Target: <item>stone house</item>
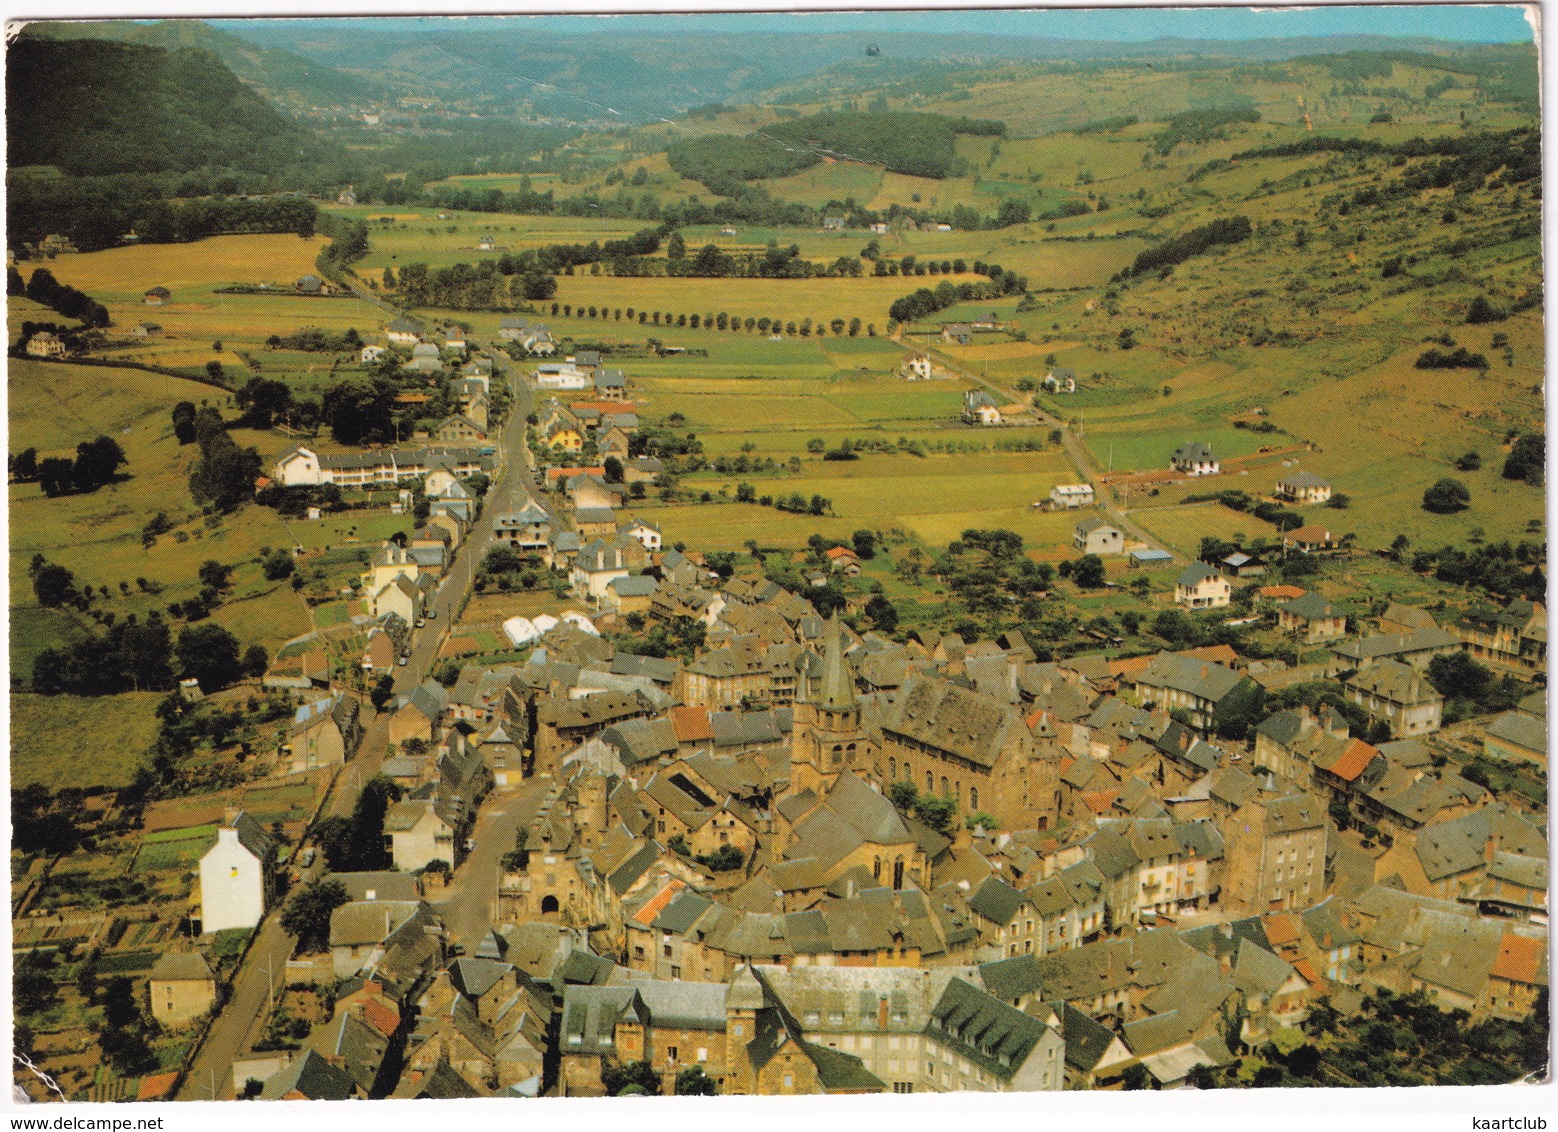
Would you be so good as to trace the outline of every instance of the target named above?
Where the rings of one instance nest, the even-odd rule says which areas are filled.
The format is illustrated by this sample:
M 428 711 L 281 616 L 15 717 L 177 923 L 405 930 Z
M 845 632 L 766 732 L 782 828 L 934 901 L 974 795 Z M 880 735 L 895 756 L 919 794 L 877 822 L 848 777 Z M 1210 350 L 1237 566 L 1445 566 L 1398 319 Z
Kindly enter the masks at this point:
M 166 1029 L 181 1029 L 202 1018 L 216 1003 L 216 983 L 214 975 L 203 957 L 196 952 L 164 952 L 151 969 L 148 987 L 148 995 L 153 1016 Z
M 1330 500 L 1333 494 L 1332 485 L 1324 479 L 1309 472 L 1296 471 L 1282 476 L 1276 483 L 1275 493 L 1279 498 L 1302 505 L 1322 504 Z
M 1075 526 L 1074 533 L 1073 546 L 1084 554 L 1106 555 L 1123 553 L 1124 533 L 1101 518 L 1095 518 L 1082 521 Z
M 1408 665 L 1389 659 L 1376 659 L 1368 662 L 1343 682 L 1348 698 L 1362 707 L 1371 717 L 1385 722 L 1390 726 L 1392 737 L 1401 738 L 1430 734 L 1440 728 L 1444 700 L 1422 672 Z

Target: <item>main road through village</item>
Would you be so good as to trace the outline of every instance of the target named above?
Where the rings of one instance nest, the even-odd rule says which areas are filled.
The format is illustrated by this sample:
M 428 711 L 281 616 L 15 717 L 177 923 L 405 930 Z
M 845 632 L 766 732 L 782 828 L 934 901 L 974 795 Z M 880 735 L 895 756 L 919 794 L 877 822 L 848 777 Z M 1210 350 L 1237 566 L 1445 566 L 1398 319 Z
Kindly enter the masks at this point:
M 499 351 L 491 352 L 497 369 L 511 384 L 515 398 L 501 439 L 502 463 L 483 502 L 482 516 L 460 547 L 431 604 L 426 626 L 415 632 L 408 664 L 395 669 L 395 693 L 405 694 L 426 679 L 473 586 L 477 566 L 493 539 L 495 516 L 519 507 L 530 491 L 534 470 L 525 442 L 526 418 L 533 410 L 529 385 Z M 271 999 L 287 982 L 286 966 L 296 939 L 280 928 L 280 906 L 270 909 L 231 985 L 231 991 L 179 1086 L 176 1100 L 232 1099 L 234 1095 L 233 1061 L 257 1035 Z M 462 864 L 436 908 L 444 917 L 450 938 L 470 952 L 486 931 L 493 912 L 502 855 L 514 845 L 514 831 L 548 801 L 551 781 L 541 776 L 513 793 L 492 795 L 483 807 L 474 830 L 475 849 Z M 340 772 L 323 813 L 330 815 L 350 815 L 363 784 L 379 771 L 388 747 L 388 714 L 380 713 L 370 721 L 355 757 Z M 316 878 L 325 868 L 320 859 L 301 877 L 303 882 Z

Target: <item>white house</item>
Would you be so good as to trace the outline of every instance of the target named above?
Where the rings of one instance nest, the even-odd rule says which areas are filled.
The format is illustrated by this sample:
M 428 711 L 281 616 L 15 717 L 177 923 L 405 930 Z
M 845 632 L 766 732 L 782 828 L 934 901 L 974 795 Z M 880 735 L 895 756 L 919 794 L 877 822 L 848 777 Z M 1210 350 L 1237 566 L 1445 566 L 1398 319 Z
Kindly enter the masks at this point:
M 304 447 L 297 446 L 280 457 L 275 465 L 276 477 L 285 486 L 313 486 L 323 482 L 318 454 Z
M 370 344 L 363 347 L 360 353 L 360 362 L 364 364 L 372 364 L 380 362 L 385 356 L 386 348 L 380 345 Z
M 1041 383 L 1046 391 L 1054 393 L 1075 393 L 1077 388 L 1076 371 L 1070 367 L 1054 367 L 1047 374 Z
M 963 420 L 968 423 L 986 426 L 1000 425 L 1002 421 L 1001 413 L 993 398 L 984 390 L 970 390 L 965 393 L 965 402 L 963 412 Z
M 1191 476 L 1214 475 L 1219 474 L 1220 464 L 1209 448 L 1198 442 L 1187 442 L 1174 452 L 1170 460 L 1171 468 Z
M 421 328 L 418 324 L 408 319 L 401 318 L 391 321 L 386 329 L 386 336 L 391 345 L 406 346 L 413 346 L 420 340 Z
M 1074 547 L 1086 554 L 1102 555 L 1123 553 L 1123 532 L 1101 519 L 1093 518 L 1077 523 L 1074 532 Z
M 270 875 L 274 845 L 272 839 L 254 819 L 242 811 L 233 811 L 217 832 L 217 839 L 200 860 L 200 885 L 203 933 L 209 933 L 236 928 L 255 928 L 264 915 L 270 893 Z
M 538 388 L 552 390 L 587 390 L 593 387 L 593 374 L 578 368 L 573 362 L 565 361 L 557 363 L 543 363 L 533 372 L 532 377 Z
M 657 553 L 662 549 L 662 534 L 659 528 L 653 524 L 640 519 L 635 519 L 620 528 L 619 533 L 636 539 L 648 552 Z
M 927 354 L 917 353 L 910 356 L 906 361 L 901 371 L 907 380 L 929 380 L 933 378 L 931 358 Z
M 1300 471 L 1287 474 L 1277 481 L 1275 492 L 1278 496 L 1299 504 L 1318 504 L 1327 502 L 1332 498 L 1333 492 L 1332 485 L 1324 479 L 1309 472 Z
M 1203 562 L 1195 562 L 1186 567 L 1176 579 L 1175 596 L 1176 603 L 1190 610 L 1222 607 L 1229 605 L 1231 600 L 1231 581 L 1216 568 Z
M 1057 510 L 1078 508 L 1092 505 L 1095 501 L 1095 489 L 1089 484 L 1056 485 L 1051 491 L 1048 499 L 1051 509 Z

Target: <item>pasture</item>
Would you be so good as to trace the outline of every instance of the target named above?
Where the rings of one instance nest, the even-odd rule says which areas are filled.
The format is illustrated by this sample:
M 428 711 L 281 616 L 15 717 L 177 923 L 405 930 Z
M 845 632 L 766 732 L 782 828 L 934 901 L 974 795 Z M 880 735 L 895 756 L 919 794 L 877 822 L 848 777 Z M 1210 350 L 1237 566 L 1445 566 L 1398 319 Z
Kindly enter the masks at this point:
M 15 692 L 9 698 L 10 773 L 13 786 L 40 782 L 55 790 L 65 786 L 94 787 L 120 787 L 128 784 L 156 736 L 159 724 L 154 712 L 164 693 L 132 693 L 108 697 L 44 696 Z
M 855 529 L 904 530 L 939 548 L 970 527 L 1001 527 L 1019 532 L 1031 546 L 1042 547 L 1070 543 L 1072 518 L 1041 512 L 1030 505 L 1074 474 L 1059 452 L 1023 453 L 976 452 L 951 455 L 868 454 L 852 462 L 807 461 L 800 476 L 700 476 L 686 480 L 687 485 L 717 492 L 724 489 L 733 500 L 737 482 L 751 483 L 759 495 L 820 495 L 833 501 L 833 514 L 821 517 L 791 515 L 772 508 L 731 502 L 700 504 L 636 506 L 633 512 L 660 523 L 668 539 L 712 549 L 737 549 L 750 537 L 766 545 L 801 545 L 812 532 L 843 538 Z

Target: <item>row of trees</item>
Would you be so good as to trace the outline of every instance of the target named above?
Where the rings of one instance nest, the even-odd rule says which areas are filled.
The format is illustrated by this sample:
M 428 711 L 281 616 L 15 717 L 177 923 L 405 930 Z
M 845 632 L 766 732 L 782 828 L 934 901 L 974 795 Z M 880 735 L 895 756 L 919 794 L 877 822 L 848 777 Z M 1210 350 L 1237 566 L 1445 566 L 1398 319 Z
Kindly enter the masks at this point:
M 203 407 L 190 416 L 189 411 L 193 406 L 188 402 L 183 402 L 174 409 L 175 429 L 182 443 L 184 433 L 190 433 L 201 452 L 188 477 L 190 492 L 196 503 L 223 512 L 234 510 L 253 497 L 256 481 L 260 476 L 262 464 L 256 447 L 240 448 L 228 432 L 219 412 L 213 407 Z M 188 422 L 183 432 L 178 431 L 180 419 Z
M 257 678 L 264 674 L 269 660 L 266 650 L 256 643 L 245 650 L 232 632 L 207 621 L 183 628 L 174 640 L 170 627 L 155 610 L 142 619 L 132 614 L 112 624 L 103 635 L 91 634 L 64 647 L 44 649 L 33 660 L 31 690 L 44 696 L 64 693 L 86 696 L 111 695 L 127 691 L 170 690 L 179 678 L 195 678 L 206 691 L 216 691 L 246 677 Z
M 87 328 L 100 328 L 109 326 L 112 320 L 106 308 L 79 289 L 60 283 L 49 269 L 38 267 L 24 284 L 21 272 L 13 264 L 7 270 L 7 294 L 11 296 L 23 296 L 53 310 L 64 317 L 77 320 Z
M 118 479 L 119 469 L 127 465 L 127 458 L 120 444 L 106 436 L 100 436 L 93 440 L 78 443 L 74 460 L 66 457 L 46 457 L 39 461 L 36 449 L 29 447 L 8 458 L 10 474 L 20 482 L 38 482 L 45 495 L 51 498 L 77 492 L 91 492 Z
M 921 288 L 896 300 L 890 305 L 888 313 L 890 319 L 897 323 L 915 322 L 964 301 L 979 301 L 1024 294 L 1027 288 L 1027 278 L 1006 271 L 997 264 L 986 265 L 985 273 L 991 278 L 989 283 L 954 283 L 944 280 L 933 289 Z

